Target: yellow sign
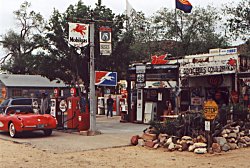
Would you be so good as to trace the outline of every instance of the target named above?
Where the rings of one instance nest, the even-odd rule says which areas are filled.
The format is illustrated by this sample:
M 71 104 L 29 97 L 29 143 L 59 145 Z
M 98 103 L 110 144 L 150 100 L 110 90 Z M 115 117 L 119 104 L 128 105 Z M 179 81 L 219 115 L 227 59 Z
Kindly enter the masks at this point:
M 218 113 L 218 106 L 215 101 L 211 100 L 209 100 L 204 103 L 203 112 L 204 110 L 204 115 L 205 119 L 210 120 L 211 120 L 215 119 Z

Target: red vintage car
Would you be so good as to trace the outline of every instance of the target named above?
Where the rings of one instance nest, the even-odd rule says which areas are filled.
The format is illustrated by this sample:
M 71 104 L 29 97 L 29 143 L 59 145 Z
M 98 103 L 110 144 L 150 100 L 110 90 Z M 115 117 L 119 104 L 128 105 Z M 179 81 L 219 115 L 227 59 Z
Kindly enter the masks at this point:
M 34 112 L 31 106 L 9 106 L 5 111 L 0 113 L 0 131 L 8 131 L 11 137 L 17 137 L 19 133 L 26 131 L 28 131 L 43 130 L 45 135 L 49 137 L 52 133 L 52 130 L 56 128 L 57 126 L 57 121 L 54 117 L 49 114 L 42 114 L 44 115 L 34 113 Z

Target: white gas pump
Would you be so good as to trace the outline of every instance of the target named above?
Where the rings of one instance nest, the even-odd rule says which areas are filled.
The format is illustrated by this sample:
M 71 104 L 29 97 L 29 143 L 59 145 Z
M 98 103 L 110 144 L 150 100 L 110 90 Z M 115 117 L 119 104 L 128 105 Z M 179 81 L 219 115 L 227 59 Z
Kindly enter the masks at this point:
M 136 121 L 141 122 L 143 121 L 143 89 L 138 89 L 137 92 L 137 111 L 136 111 L 137 113 L 136 117 Z

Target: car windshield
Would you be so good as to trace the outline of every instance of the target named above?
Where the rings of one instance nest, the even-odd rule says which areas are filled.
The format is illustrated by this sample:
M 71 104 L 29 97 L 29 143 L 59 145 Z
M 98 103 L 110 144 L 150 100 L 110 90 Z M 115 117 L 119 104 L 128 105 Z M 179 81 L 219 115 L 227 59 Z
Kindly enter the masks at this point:
M 22 107 L 8 107 L 6 110 L 6 114 L 21 113 L 34 113 L 33 109 L 31 108 L 33 107 L 30 107 L 26 106 L 28 107 L 24 106 Z
M 2 107 L 7 106 L 10 100 L 8 99 L 6 100 L 5 100 L 2 102 L 0 106 Z
M 11 104 L 12 105 L 32 105 L 32 99 L 15 99 L 17 100 L 14 99 Z

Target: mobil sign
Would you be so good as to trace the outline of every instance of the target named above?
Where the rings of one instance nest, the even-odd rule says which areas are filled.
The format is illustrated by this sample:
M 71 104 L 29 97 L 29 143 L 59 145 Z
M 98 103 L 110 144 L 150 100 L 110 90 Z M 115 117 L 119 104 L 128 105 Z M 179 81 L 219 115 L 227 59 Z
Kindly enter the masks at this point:
M 89 26 L 88 24 L 76 23 L 68 23 L 69 25 L 69 36 L 68 40 L 69 44 L 75 47 L 84 47 L 89 44 L 88 35 L 89 37 Z
M 117 84 L 117 72 L 100 71 L 99 71 L 95 71 L 95 85 L 100 86 L 116 86 Z

